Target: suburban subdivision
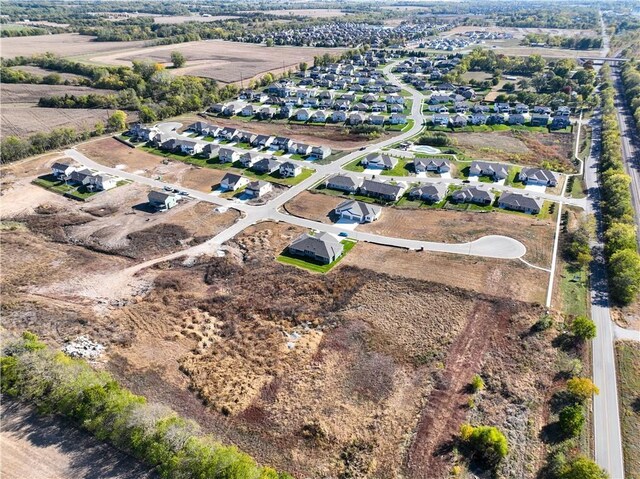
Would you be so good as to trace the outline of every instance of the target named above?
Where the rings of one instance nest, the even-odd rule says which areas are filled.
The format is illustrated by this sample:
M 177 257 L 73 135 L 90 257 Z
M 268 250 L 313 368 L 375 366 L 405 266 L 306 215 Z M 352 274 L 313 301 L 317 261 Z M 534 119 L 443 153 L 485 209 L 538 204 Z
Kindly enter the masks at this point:
M 519 2 L 284 2 L 123 2 L 90 0 L 70 5 L 56 0 L 0 1 L 1 164 L 0 169 L 0 348 L 0 476 L 10 478 L 186 478 L 317 479 L 396 478 L 623 479 L 640 477 L 640 263 L 639 246 L 640 2 Z

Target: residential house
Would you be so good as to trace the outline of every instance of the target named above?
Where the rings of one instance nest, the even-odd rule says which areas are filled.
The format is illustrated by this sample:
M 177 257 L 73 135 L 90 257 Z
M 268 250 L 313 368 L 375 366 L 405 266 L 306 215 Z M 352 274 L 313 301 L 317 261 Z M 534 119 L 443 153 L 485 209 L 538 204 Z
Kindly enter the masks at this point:
M 346 200 L 339 204 L 334 210 L 335 214 L 341 218 L 351 221 L 355 221 L 362 223 L 372 222 L 378 219 L 381 213 L 382 208 L 378 206 L 354 200 Z
M 302 166 L 292 162 L 288 161 L 281 164 L 279 168 L 279 175 L 284 178 L 291 177 L 295 177 L 302 173 Z
M 226 140 L 231 141 L 237 138 L 241 134 L 240 130 L 230 127 L 224 127 L 220 132 L 220 136 Z
M 511 108 L 509 104 L 510 103 L 505 103 L 497 102 L 494 104 L 494 108 L 495 112 L 500 113 L 509 113 L 511 112 Z
M 120 179 L 116 177 L 111 175 L 99 173 L 92 176 L 90 185 L 94 190 L 101 191 L 105 191 L 116 187 L 119 180 Z
M 337 111 L 333 111 L 331 117 L 331 121 L 335 123 L 341 123 L 346 121 L 347 119 L 347 114 L 345 111 L 339 110 L 335 110 Z
M 541 198 L 532 196 L 532 195 L 525 193 L 518 193 L 506 191 L 498 198 L 498 206 L 501 208 L 524 212 L 530 214 L 538 214 L 541 210 L 544 202 Z
M 303 143 L 299 143 L 296 145 L 296 149 L 295 153 L 302 156 L 307 156 L 311 154 L 313 150 L 313 147 L 309 145 Z
M 482 205 L 491 205 L 495 199 L 495 195 L 491 192 L 489 188 L 485 186 L 468 186 L 454 192 L 451 196 L 452 201 L 458 203 L 472 203 Z
M 431 158 L 414 158 L 413 163 L 414 171 L 417 173 L 430 172 L 445 173 L 451 171 L 451 164 L 449 160 L 445 158 L 433 157 Z
M 309 120 L 310 114 L 309 110 L 303 108 L 298 110 L 295 115 L 297 121 L 305 121 L 305 122 Z
M 72 172 L 76 170 L 76 168 L 66 163 L 60 162 L 56 162 L 51 166 L 52 174 L 53 176 L 60 180 L 66 180 Z
M 432 117 L 432 123 L 437 126 L 446 126 L 449 124 L 450 118 L 448 114 L 434 114 Z
M 241 155 L 239 160 L 243 167 L 249 168 L 255 165 L 256 163 L 264 158 L 264 155 L 254 151 L 247 151 Z
M 532 113 L 531 116 L 530 122 L 531 126 L 541 126 L 545 127 L 548 125 L 549 121 L 550 118 L 548 114 L 536 113 Z
M 264 174 L 268 173 L 272 173 L 280 169 L 280 165 L 283 163 L 273 158 L 263 158 L 258 161 L 252 165 L 251 169 L 257 173 Z
M 71 183 L 83 186 L 91 185 L 93 174 L 88 168 L 84 168 L 79 170 L 75 170 L 71 172 L 68 179 Z
M 322 110 L 317 110 L 310 116 L 310 120 L 311 122 L 320 123 L 325 123 L 327 120 L 328 116 L 326 112 Z
M 467 126 L 468 120 L 466 116 L 461 114 L 457 114 L 450 118 L 450 121 L 453 127 L 463 127 Z
M 395 125 L 401 124 L 405 124 L 407 123 L 407 119 L 406 115 L 395 113 L 393 113 L 389 118 L 389 123 Z
M 262 148 L 267 148 L 272 144 L 275 139 L 275 137 L 274 136 L 266 135 L 257 135 L 253 140 L 251 144 L 255 146 L 264 147 Z
M 526 121 L 526 119 L 524 115 L 515 113 L 516 114 L 510 114 L 508 120 L 509 124 L 512 125 L 523 125 Z
M 220 163 L 232 163 L 238 161 L 240 158 L 240 152 L 232 148 L 226 147 L 220 147 L 218 155 Z
M 567 116 L 554 116 L 551 122 L 550 128 L 553 130 L 557 130 L 569 127 L 571 124 L 570 118 Z
M 204 143 L 195 140 L 185 139 L 175 139 L 174 146 L 174 150 L 177 149 L 181 152 L 185 154 L 193 155 L 201 153 L 204 146 Z
M 486 115 L 482 113 L 473 113 L 470 118 L 471 123 L 474 125 L 483 125 L 487 123 L 487 119 L 488 119 L 487 115 Z
M 288 151 L 288 150 L 290 146 L 293 142 L 294 141 L 290 139 L 285 137 L 276 137 L 273 141 L 271 145 L 272 149 L 274 147 L 279 149 L 283 151 Z
M 232 102 L 225 104 L 221 114 L 228 116 L 232 116 L 240 114 L 246 105 L 245 101 L 235 101 L 237 102 Z
M 396 201 L 403 195 L 407 188 L 406 184 L 402 182 L 394 183 L 389 182 L 389 183 L 372 180 L 364 180 L 359 189 L 360 194 L 388 201 Z
M 515 106 L 515 113 L 522 114 L 524 114 L 529 113 L 529 109 L 528 105 L 521 103 L 517 103 Z
M 405 110 L 404 105 L 400 104 L 392 104 L 388 105 L 388 112 L 391 113 L 401 113 Z
M 501 113 L 496 113 L 489 115 L 486 122 L 489 125 L 494 125 L 503 124 L 506 122 L 506 118 L 505 114 Z
M 248 184 L 244 192 L 253 198 L 259 198 L 274 190 L 271 183 L 263 180 L 257 180 L 259 181 L 254 181 Z
M 204 145 L 200 155 L 210 159 L 219 156 L 220 145 L 215 144 L 211 143 L 208 143 Z
M 533 109 L 533 113 L 542 114 L 551 115 L 552 111 L 553 110 L 549 107 L 545 106 L 535 106 Z
M 289 254 L 309 259 L 323 264 L 327 264 L 331 263 L 337 259 L 342 255 L 344 249 L 342 244 L 332 235 L 326 232 L 323 232 L 313 235 L 306 233 L 300 236 L 289 245 L 287 249 Z
M 356 193 L 362 182 L 360 179 L 345 175 L 338 174 L 328 178 L 325 182 L 325 187 L 330 189 L 347 192 L 348 193 Z
M 276 109 L 270 106 L 264 106 L 259 109 L 257 113 L 257 117 L 260 119 L 268 119 L 273 118 L 276 114 Z
M 360 164 L 366 168 L 374 169 L 374 168 L 386 170 L 393 169 L 397 165 L 398 161 L 397 159 L 387 154 L 374 152 L 367 155 L 361 159 Z
M 176 206 L 178 202 L 178 196 L 172 193 L 164 191 L 153 190 L 148 193 L 148 201 L 151 207 L 155 209 L 160 211 L 167 210 Z
M 354 113 L 350 113 L 348 117 L 348 121 L 350 125 L 356 125 L 361 124 L 365 122 L 367 118 L 364 114 L 357 112 L 352 112 Z
M 249 179 L 243 176 L 233 173 L 227 173 L 220 182 L 220 189 L 227 191 L 236 191 L 249 183 Z
M 508 176 L 509 166 L 504 164 L 487 162 L 479 161 L 473 161 L 470 167 L 469 173 L 470 175 L 485 176 L 491 177 L 495 181 L 506 179 Z
M 557 187 L 559 175 L 552 171 L 545 169 L 534 167 L 529 168 L 522 168 L 518 175 L 521 182 L 530 185 L 540 185 L 552 187 Z
M 248 104 L 244 106 L 240 112 L 240 115 L 245 117 L 252 116 L 257 112 L 252 104 Z
M 383 125 L 385 121 L 385 116 L 381 115 L 377 115 L 373 114 L 375 115 L 370 115 L 368 119 L 368 122 L 373 125 Z
M 330 156 L 332 151 L 330 147 L 324 146 L 314 146 L 311 148 L 310 159 L 315 160 L 321 160 L 326 158 Z
M 446 197 L 448 189 L 448 185 L 443 183 L 433 183 L 431 184 L 426 184 L 416 187 L 409 191 L 408 196 L 414 200 L 420 199 L 427 202 L 433 203 L 437 203 L 441 201 Z

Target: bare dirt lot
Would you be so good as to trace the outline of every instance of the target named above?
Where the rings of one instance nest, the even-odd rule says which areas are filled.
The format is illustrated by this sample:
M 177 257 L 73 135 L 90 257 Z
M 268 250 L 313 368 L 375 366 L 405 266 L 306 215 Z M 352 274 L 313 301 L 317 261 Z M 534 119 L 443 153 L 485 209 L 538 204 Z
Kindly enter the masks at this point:
M 210 192 L 214 186 L 218 184 L 224 175 L 225 171 L 208 168 L 201 168 L 178 161 L 166 159 L 160 156 L 137 149 L 131 148 L 112 138 L 106 138 L 81 145 L 78 150 L 99 163 L 109 167 L 115 168 L 153 178 L 161 177 L 164 181 L 205 192 Z
M 0 432 L 0 447 L 2 451 L 2 461 L 0 461 L 0 475 L 6 479 L 36 478 L 41 479 L 136 479 L 157 478 L 158 476 L 140 464 L 136 460 L 97 440 L 90 435 L 79 431 L 76 426 L 59 418 L 39 415 L 30 407 L 4 398 L 0 407 L 2 418 Z
M 544 161 L 554 162 L 563 167 L 568 171 L 573 171 L 574 167 L 570 159 L 573 149 L 573 135 L 562 133 L 532 133 L 524 131 L 512 130 L 508 131 L 486 132 L 478 133 L 466 132 L 450 133 L 451 137 L 455 143 L 466 155 L 476 159 L 497 160 L 528 165 L 539 165 Z
M 93 56 L 90 61 L 112 65 L 131 65 L 131 60 L 150 59 L 163 63 L 169 64 L 171 52 L 180 51 L 185 57 L 187 62 L 185 67 L 175 70 L 170 70 L 172 73 L 199 76 L 211 78 L 223 83 L 231 83 L 239 81 L 243 78 L 247 80 L 257 75 L 271 71 L 296 66 L 301 62 L 312 62 L 314 57 L 325 53 L 338 54 L 343 49 L 332 49 L 309 47 L 268 47 L 259 44 L 241 43 L 218 40 L 206 40 L 172 45 L 148 47 L 132 51 Z
M 64 34 L 44 35 L 38 36 L 24 37 L 2 38 L 0 44 L 2 48 L 2 54 L 4 57 L 11 58 L 18 56 L 27 56 L 49 52 L 65 57 L 85 55 L 95 53 L 114 51 L 121 51 L 134 48 L 139 48 L 144 45 L 145 41 L 119 42 L 97 42 L 93 41 L 95 37 L 69 33 Z
M 36 105 L 40 98 L 55 95 L 84 95 L 92 93 L 103 94 L 114 93 L 109 90 L 101 90 L 85 87 L 60 85 L 20 84 L 3 84 L 0 94 L 0 101 L 2 105 L 0 128 L 0 137 L 4 138 L 10 135 L 25 137 L 37 132 L 48 132 L 56 128 L 67 127 L 73 127 L 78 131 L 94 129 L 95 124 L 99 121 L 105 122 L 115 110 L 89 109 L 69 109 L 41 108 Z M 135 120 L 136 114 L 129 114 L 129 120 Z
M 368 232 L 388 236 L 429 241 L 456 243 L 462 243 L 475 240 L 482 236 L 494 234 L 509 236 L 520 241 L 528 248 L 524 258 L 531 263 L 546 268 L 550 267 L 555 227 L 552 220 L 542 220 L 522 215 L 509 214 L 504 212 L 466 212 L 443 210 L 424 210 L 393 208 L 384 208 L 381 217 L 374 222 L 358 226 L 358 231 Z M 327 223 L 332 222 L 328 215 L 343 199 L 338 197 L 305 191 L 287 203 L 284 208 L 291 214 Z
M 210 123 L 225 127 L 229 126 L 253 132 L 258 134 L 281 135 L 295 140 L 312 144 L 320 143 L 335 150 L 347 150 L 356 148 L 371 142 L 379 142 L 381 138 L 370 140 L 365 137 L 349 133 L 344 127 L 331 125 L 320 126 L 297 124 L 283 122 L 245 121 L 212 116 L 206 120 Z M 190 123 L 183 118 L 188 118 L 191 122 L 201 120 L 202 118 L 191 116 L 177 118 L 186 124 Z M 399 134 L 399 132 L 391 132 L 385 131 L 382 138 L 390 138 Z
M 3 325 L 10 331 L 32 330 L 54 346 L 83 333 L 108 346 L 103 365 L 124 384 L 153 401 L 161 401 L 194 420 L 225 442 L 235 443 L 261 461 L 293 473 L 297 477 L 445 477 L 457 460 L 445 447 L 462 422 L 472 418 L 502 428 L 508 436 L 511 452 L 500 474 L 507 478 L 530 479 L 544 449 L 537 433 L 543 413 L 542 398 L 553 380 L 555 353 L 546 334 L 526 334 L 543 310 L 511 298 L 499 298 L 448 285 L 358 268 L 381 255 L 381 251 L 359 243 L 330 275 L 313 274 L 272 260 L 302 229 L 284 224 L 262 223 L 250 228 L 229 243 L 226 258 L 205 258 L 186 266 L 178 259 L 140 272 L 136 279 L 150 286 L 97 312 L 88 297 L 57 294 L 41 285 L 71 283 L 91 270 L 105 272 L 131 260 L 52 240 L 51 236 L 31 232 L 28 221 L 2 230 L 3 247 L 2 266 L 15 274 L 3 277 Z M 483 374 L 488 389 L 473 398 L 480 407 L 469 410 L 465 386 L 475 372 Z M 487 290 L 497 294 L 509 279 L 494 275 L 487 279 Z M 427 270 L 436 261 L 423 254 L 415 260 L 430 259 L 423 266 Z

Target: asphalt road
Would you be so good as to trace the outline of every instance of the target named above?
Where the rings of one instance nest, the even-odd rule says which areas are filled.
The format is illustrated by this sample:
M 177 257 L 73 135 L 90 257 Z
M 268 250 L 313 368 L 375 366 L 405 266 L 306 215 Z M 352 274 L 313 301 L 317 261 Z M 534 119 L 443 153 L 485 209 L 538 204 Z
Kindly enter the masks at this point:
M 594 256 L 591 266 L 590 286 L 591 316 L 597 327 L 597 334 L 592 343 L 593 381 L 601 392 L 593 398 L 595 461 L 610 474 L 611 479 L 624 479 L 624 469 L 619 414 L 616 370 L 614 350 L 614 324 L 611 319 L 606 268 L 603 251 L 599 181 L 597 170 L 600 154 L 601 128 L 601 116 L 599 110 L 591 121 L 592 131 L 591 152 L 585 163 L 585 181 L 588 192 L 587 212 L 595 214 L 597 222 L 597 235 L 591 246 Z

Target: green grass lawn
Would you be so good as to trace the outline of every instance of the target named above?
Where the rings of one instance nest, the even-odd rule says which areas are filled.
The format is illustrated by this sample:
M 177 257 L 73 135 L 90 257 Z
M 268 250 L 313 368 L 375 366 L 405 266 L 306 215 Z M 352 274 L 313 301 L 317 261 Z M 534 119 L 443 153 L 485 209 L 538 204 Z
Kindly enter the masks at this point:
M 575 316 L 588 316 L 588 292 L 587 288 L 588 274 L 587 268 L 569 264 L 565 264 L 561 274 L 560 283 L 560 288 L 562 296 L 563 311 L 568 314 Z
M 52 175 L 44 175 L 33 180 L 32 183 L 42 187 L 50 191 L 69 197 L 84 201 L 86 199 L 98 193 L 95 191 L 90 191 L 84 186 L 80 186 L 78 187 L 66 184 L 58 180 Z M 117 183 L 117 187 L 127 182 L 126 181 Z
M 572 198 L 584 198 L 586 195 L 585 189 L 586 190 L 584 182 L 582 177 L 578 176 L 568 177 L 567 181 L 571 182 L 567 185 L 567 190 Z
M 362 158 L 357 158 L 357 159 L 343 166 L 343 169 L 350 171 L 357 172 L 363 172 L 365 168 L 360 163 L 360 162 Z
M 628 478 L 640 478 L 640 472 L 640 433 L 640 343 L 628 341 L 616 342 L 616 355 L 618 371 L 618 384 L 620 404 L 621 429 L 625 471 Z
M 408 176 L 410 172 L 409 168 L 412 160 L 406 159 L 398 159 L 398 163 L 393 169 L 381 171 L 381 175 L 388 176 Z
M 510 186 L 516 188 L 520 188 L 524 189 L 525 185 L 520 181 L 518 179 L 518 175 L 522 168 L 520 167 L 510 167 L 509 174 L 505 181 L 505 185 Z
M 277 261 L 286 264 L 294 266 L 314 272 L 326 274 L 329 271 L 344 258 L 349 251 L 356 245 L 355 241 L 346 239 L 341 241 L 343 245 L 343 251 L 342 255 L 332 262 L 328 264 L 323 264 L 315 262 L 309 259 L 303 259 L 299 257 L 290 255 L 286 251 L 286 250 L 277 257 Z
M 397 203 L 397 207 L 413 208 L 436 209 L 442 209 L 447 202 L 446 198 L 440 202 L 434 203 L 430 203 L 420 200 L 411 200 L 405 194 Z

